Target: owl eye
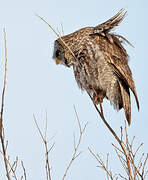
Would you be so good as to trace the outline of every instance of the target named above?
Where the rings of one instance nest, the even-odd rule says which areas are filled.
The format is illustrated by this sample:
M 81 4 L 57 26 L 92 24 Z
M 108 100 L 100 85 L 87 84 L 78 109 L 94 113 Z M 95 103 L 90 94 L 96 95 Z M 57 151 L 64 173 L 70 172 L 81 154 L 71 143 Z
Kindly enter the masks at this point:
M 58 50 L 56 52 L 56 57 L 59 57 L 61 52 Z

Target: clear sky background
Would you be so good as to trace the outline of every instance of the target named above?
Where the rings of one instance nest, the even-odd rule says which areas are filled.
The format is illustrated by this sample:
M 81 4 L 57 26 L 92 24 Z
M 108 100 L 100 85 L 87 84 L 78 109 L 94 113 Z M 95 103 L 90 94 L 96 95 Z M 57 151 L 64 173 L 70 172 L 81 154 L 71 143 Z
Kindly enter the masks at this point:
M 136 135 L 136 144 L 144 141 L 142 152 L 148 153 L 148 110 L 147 106 L 148 96 L 148 56 L 147 58 L 148 48 L 147 44 L 148 40 L 148 25 L 147 21 L 148 13 L 148 4 L 146 0 L 137 1 L 139 0 L 132 1 L 126 0 L 122 1 L 116 0 L 108 1 L 90 0 L 92 1 L 77 0 L 73 1 L 63 0 L 22 0 L 4 1 L 0 0 L 0 63 L 2 68 L 4 57 L 3 28 L 6 27 L 7 37 L 8 59 L 8 71 L 4 118 L 4 123 L 6 138 L 9 140 L 8 153 L 13 161 L 17 155 L 19 157 L 19 166 L 22 159 L 26 168 L 27 179 L 34 180 L 41 180 L 45 179 L 45 174 L 44 147 L 36 128 L 33 118 L 34 113 L 42 130 L 44 130 L 46 110 L 48 114 L 48 137 L 56 136 L 51 143 L 55 142 L 55 146 L 49 157 L 52 168 L 52 175 L 54 180 L 61 179 L 72 155 L 73 151 L 73 133 L 77 138 L 79 131 L 73 107 L 75 105 L 79 115 L 80 120 L 83 126 L 88 121 L 88 125 L 84 135 L 80 149 L 83 153 L 76 159 L 69 172 L 67 178 L 72 180 L 79 179 L 92 180 L 101 179 L 105 179 L 103 171 L 96 167 L 98 164 L 88 151 L 88 146 L 90 147 L 101 156 L 104 161 L 106 158 L 106 154 L 110 152 L 110 166 L 113 172 L 117 173 L 121 172 L 119 161 L 111 144 L 116 142 L 96 112 L 89 98 L 85 92 L 82 93 L 78 88 L 73 75 L 73 70 L 62 66 L 56 66 L 52 58 L 54 40 L 56 39 L 55 34 L 35 15 L 36 13 L 43 17 L 55 28 L 61 29 L 60 23 L 63 23 L 65 34 L 71 33 L 80 28 L 88 26 L 94 26 L 99 24 L 116 14 L 121 8 L 125 8 L 129 12 L 121 25 L 114 31 L 126 37 L 136 48 L 125 46 L 130 56 L 130 60 L 129 64 L 132 70 L 140 103 L 140 111 L 138 112 L 133 94 L 131 95 L 132 103 L 132 124 L 128 129 L 130 138 Z M 123 127 L 125 118 L 123 111 L 117 113 L 106 99 L 103 104 L 105 116 L 107 120 L 119 134 L 121 125 Z M 0 180 L 7 179 L 3 170 L 2 156 L 0 154 Z M 18 170 L 18 176 L 21 176 L 22 170 Z M 1 80 L 2 78 L 2 69 L 1 71 Z

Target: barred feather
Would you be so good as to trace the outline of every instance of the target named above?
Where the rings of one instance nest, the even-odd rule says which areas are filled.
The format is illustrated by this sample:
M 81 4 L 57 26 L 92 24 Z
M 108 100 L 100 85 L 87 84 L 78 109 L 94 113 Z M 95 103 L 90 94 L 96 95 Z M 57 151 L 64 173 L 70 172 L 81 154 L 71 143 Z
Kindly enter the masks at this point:
M 124 18 L 127 12 L 127 11 L 124 10 L 126 9 L 121 9 L 117 14 L 105 22 L 99 25 L 94 28 L 94 32 L 92 33 L 99 33 L 97 34 L 103 33 L 101 32 L 107 33 L 114 28 L 120 24 L 120 23 Z

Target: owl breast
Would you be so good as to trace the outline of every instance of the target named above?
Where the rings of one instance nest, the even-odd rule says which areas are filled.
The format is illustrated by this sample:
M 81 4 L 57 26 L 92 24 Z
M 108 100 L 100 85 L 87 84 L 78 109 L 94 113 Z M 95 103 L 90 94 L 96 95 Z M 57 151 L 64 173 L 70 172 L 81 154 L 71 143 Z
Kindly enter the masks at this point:
M 99 101 L 103 101 L 104 96 L 105 97 L 109 99 L 110 99 L 111 104 L 117 104 L 119 105 L 119 103 L 114 103 L 117 98 L 119 102 L 120 97 L 116 97 L 116 96 L 120 96 L 119 91 L 118 79 L 113 72 L 107 61 L 105 59 L 105 55 L 102 51 L 97 43 L 94 43 L 92 39 L 88 41 L 85 45 L 83 54 L 85 54 L 85 56 L 78 56 L 78 61 L 73 65 L 74 70 L 75 78 L 79 87 L 83 90 L 85 90 L 94 98 Z M 119 109 L 119 107 L 114 108 Z

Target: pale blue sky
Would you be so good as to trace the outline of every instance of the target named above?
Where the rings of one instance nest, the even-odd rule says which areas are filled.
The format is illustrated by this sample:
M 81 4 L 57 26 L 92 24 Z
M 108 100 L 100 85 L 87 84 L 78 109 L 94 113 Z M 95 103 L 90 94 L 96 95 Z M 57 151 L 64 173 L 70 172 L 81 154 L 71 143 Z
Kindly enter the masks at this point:
M 6 0 L 4 1 L 0 0 L 0 65 L 4 57 L 3 40 L 3 35 L 2 28 L 6 27 L 7 37 L 8 59 L 8 72 L 4 119 L 6 131 L 6 136 L 9 141 L 8 153 L 12 159 L 18 156 L 19 160 L 23 160 L 26 168 L 28 179 L 35 179 L 40 180 L 45 179 L 44 164 L 44 147 L 33 121 L 33 114 L 34 112 L 41 128 L 44 129 L 46 110 L 48 114 L 48 138 L 56 133 L 54 140 L 56 144 L 51 154 L 50 158 L 52 166 L 52 171 L 53 179 L 61 179 L 73 151 L 73 133 L 78 134 L 78 128 L 76 118 L 74 113 L 73 104 L 76 106 L 82 124 L 89 123 L 79 150 L 84 152 L 76 160 L 72 166 L 67 178 L 71 180 L 80 179 L 91 180 L 104 179 L 104 173 L 96 167 L 97 163 L 89 153 L 87 148 L 89 146 L 105 160 L 106 154 L 110 152 L 110 161 L 113 172 L 120 173 L 119 161 L 110 143 L 116 143 L 116 142 L 97 114 L 86 93 L 82 93 L 78 88 L 74 78 L 72 69 L 68 69 L 63 66 L 56 66 L 52 59 L 53 45 L 56 35 L 34 14 L 36 13 L 45 18 L 51 25 L 60 30 L 60 23 L 63 22 L 65 34 L 70 33 L 82 27 L 89 26 L 94 26 L 106 20 L 118 12 L 121 8 L 125 8 L 128 12 L 126 18 L 115 31 L 126 37 L 136 48 L 126 46 L 130 56 L 130 65 L 136 85 L 140 103 L 140 111 L 138 113 L 133 95 L 131 96 L 132 100 L 132 124 L 128 129 L 130 137 L 136 136 L 136 143 L 144 142 L 143 151 L 148 153 L 148 125 L 147 104 L 148 96 L 147 69 L 148 63 L 147 56 L 148 48 L 147 44 L 148 40 L 147 30 L 148 4 L 146 0 L 136 1 L 123 0 L 102 1 L 94 0 L 89 1 L 79 0 L 72 1 L 64 0 L 60 1 L 56 0 L 26 0 L 22 1 L 18 0 Z M 124 115 L 123 110 L 117 113 L 106 99 L 103 104 L 105 114 L 108 121 L 117 132 L 119 132 L 120 126 L 124 124 Z M 2 163 L 0 163 L 0 179 L 6 179 L 5 174 L 2 170 Z M 0 157 L 0 162 L 2 162 L 2 157 Z M 17 172 L 20 176 L 21 171 Z

